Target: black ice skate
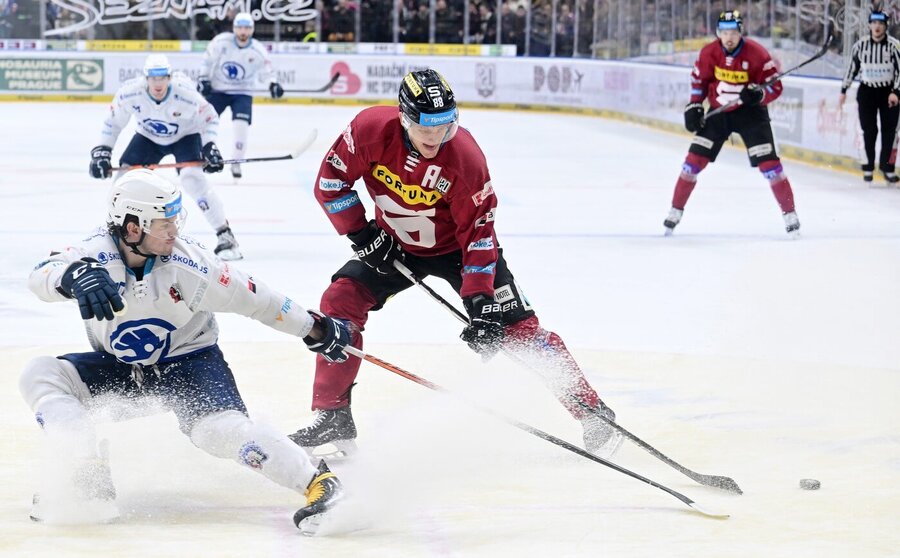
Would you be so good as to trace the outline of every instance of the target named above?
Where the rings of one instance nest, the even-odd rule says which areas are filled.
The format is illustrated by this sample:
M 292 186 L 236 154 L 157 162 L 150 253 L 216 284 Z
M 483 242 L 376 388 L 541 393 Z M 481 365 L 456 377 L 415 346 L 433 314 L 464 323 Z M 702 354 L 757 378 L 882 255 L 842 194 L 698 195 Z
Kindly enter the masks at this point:
M 863 171 L 863 180 L 868 183 L 872 182 L 873 180 L 873 171 Z
M 784 217 L 786 231 L 791 237 L 795 238 L 799 237 L 799 233 L 800 225 L 799 220 L 796 213 L 794 211 L 783 214 L 783 219 Z
M 313 456 L 335 458 L 349 457 L 357 450 L 355 440 L 357 433 L 349 405 L 338 409 L 316 410 L 313 419 L 309 425 L 288 436 L 293 441 Z M 333 445 L 336 449 L 330 452 L 316 452 L 315 450 L 327 444 Z
M 229 226 L 227 225 L 217 231 L 217 236 L 218 240 L 217 245 L 214 250 L 214 253 L 219 256 L 222 260 L 229 261 L 241 260 L 243 257 L 238 244 Z
M 670 211 L 667 217 L 664 221 L 665 231 L 665 236 L 669 236 L 673 234 L 675 228 L 680 221 L 682 217 L 683 213 L 683 209 L 677 209 L 673 207 Z
M 108 460 L 108 451 L 105 443 L 101 441 L 99 457 L 84 464 L 72 475 L 72 488 L 67 494 L 62 491 L 44 495 L 34 494 L 30 517 L 31 521 L 65 524 L 92 524 L 113 522 L 121 516 L 115 501 L 116 493 Z
M 900 181 L 900 177 L 895 172 L 891 171 L 883 171 L 884 178 L 889 185 L 895 184 Z
M 321 459 L 316 472 L 306 489 L 305 495 L 307 499 L 306 506 L 298 510 L 294 515 L 294 523 L 303 535 L 312 536 L 316 535 L 323 520 L 327 517 L 328 513 L 344 495 L 342 484 L 335 474 L 330 471 L 325 461 Z
M 615 422 L 615 412 L 601 401 L 594 409 L 587 411 L 585 415 L 581 420 L 583 428 L 583 439 L 587 451 L 600 457 L 608 459 L 613 456 L 623 442 L 624 438 L 619 432 L 600 417 L 604 417 L 610 421 Z

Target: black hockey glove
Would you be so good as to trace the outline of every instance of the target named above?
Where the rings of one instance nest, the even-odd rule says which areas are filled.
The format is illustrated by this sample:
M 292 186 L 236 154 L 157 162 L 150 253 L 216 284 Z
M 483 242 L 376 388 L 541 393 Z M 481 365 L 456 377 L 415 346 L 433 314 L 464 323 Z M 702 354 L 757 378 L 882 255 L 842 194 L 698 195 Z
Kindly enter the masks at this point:
M 208 142 L 202 149 L 202 155 L 204 162 L 203 171 L 207 173 L 213 173 L 222 171 L 224 168 L 224 160 L 218 148 L 214 142 Z
M 281 98 L 284 94 L 284 89 L 280 84 L 276 82 L 272 82 L 269 86 L 270 94 L 273 99 L 277 99 Z
M 309 335 L 303 338 L 304 342 L 311 351 L 321 354 L 328 362 L 339 363 L 344 362 L 349 358 L 343 349 L 351 343 L 351 337 L 347 322 L 327 316 L 314 310 L 307 310 L 321 330 L 321 339 L 314 339 Z
M 106 269 L 96 260 L 92 258 L 84 258 L 73 263 L 64 271 L 60 284 L 60 290 L 64 295 L 77 299 L 82 319 L 112 320 L 115 312 L 121 311 L 124 307 L 124 302 L 118 291 L 118 286 L 111 278 Z
M 397 240 L 377 225 L 372 219 L 362 230 L 347 235 L 353 244 L 353 249 L 360 260 L 378 273 L 384 275 L 390 275 L 397 272 L 393 265 L 394 260 L 404 261 L 404 254 Z
M 467 343 L 470 348 L 481 355 L 484 361 L 490 360 L 500 350 L 504 337 L 504 330 L 502 322 L 502 313 L 500 305 L 491 297 L 483 295 L 477 295 L 473 297 L 468 297 L 463 300 L 466 309 L 470 317 L 470 324 L 462 331 L 460 338 Z
M 112 173 L 111 155 L 112 147 L 103 145 L 92 148 L 91 155 L 91 161 L 89 167 L 90 175 L 95 178 L 101 179 L 110 177 Z
M 703 128 L 705 112 L 701 103 L 689 103 L 684 110 L 684 117 L 685 127 L 689 132 L 694 133 L 698 132 Z
M 207 97 L 212 93 L 212 88 L 211 81 L 207 79 L 202 79 L 202 78 L 198 81 L 198 85 L 197 89 L 199 93 L 200 92 L 202 96 Z
M 751 85 L 743 87 L 739 94 L 740 101 L 745 106 L 750 107 L 758 105 L 761 103 L 764 97 L 764 92 L 758 85 Z

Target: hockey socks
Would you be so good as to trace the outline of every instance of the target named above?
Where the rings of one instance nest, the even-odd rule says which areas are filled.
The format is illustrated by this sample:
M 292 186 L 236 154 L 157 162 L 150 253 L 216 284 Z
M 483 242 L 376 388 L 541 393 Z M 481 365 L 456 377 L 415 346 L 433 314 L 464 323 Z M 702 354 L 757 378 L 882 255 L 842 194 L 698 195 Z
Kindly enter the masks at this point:
M 773 193 L 784 215 L 795 211 L 794 199 L 792 189 L 789 181 L 784 173 L 783 168 L 779 160 L 761 162 L 758 169 L 769 182 Z

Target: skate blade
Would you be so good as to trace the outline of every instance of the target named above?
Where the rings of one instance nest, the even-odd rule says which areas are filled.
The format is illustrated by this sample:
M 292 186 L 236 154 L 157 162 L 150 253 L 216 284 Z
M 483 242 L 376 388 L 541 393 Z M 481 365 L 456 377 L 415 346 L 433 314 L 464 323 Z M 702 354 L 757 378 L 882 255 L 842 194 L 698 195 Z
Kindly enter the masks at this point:
M 221 260 L 226 261 L 235 261 L 243 259 L 243 255 L 238 249 L 234 248 L 222 250 L 216 254 Z
M 675 229 L 665 228 L 664 237 L 669 237 L 673 235 Z
M 801 238 L 800 231 L 798 230 L 787 232 L 789 239 L 793 240 L 797 240 Z
M 108 524 L 117 522 L 121 517 L 120 511 L 114 502 L 104 501 L 87 501 L 89 502 L 68 503 L 52 508 L 35 502 L 29 517 L 34 522 L 55 525 L 75 525 Z
M 324 459 L 327 461 L 341 461 L 351 459 L 358 451 L 358 447 L 355 440 L 337 440 L 329 443 L 314 447 L 302 447 L 312 459 Z
M 324 537 L 342 535 L 372 528 L 373 521 L 360 510 L 348 510 L 343 503 L 340 508 L 333 508 L 321 513 L 305 518 L 299 523 L 298 528 L 303 536 L 316 537 Z
M 609 460 L 615 455 L 624 442 L 624 438 L 622 434 L 617 431 L 612 434 L 612 435 L 608 441 L 597 449 L 590 452 L 594 455 L 603 459 Z

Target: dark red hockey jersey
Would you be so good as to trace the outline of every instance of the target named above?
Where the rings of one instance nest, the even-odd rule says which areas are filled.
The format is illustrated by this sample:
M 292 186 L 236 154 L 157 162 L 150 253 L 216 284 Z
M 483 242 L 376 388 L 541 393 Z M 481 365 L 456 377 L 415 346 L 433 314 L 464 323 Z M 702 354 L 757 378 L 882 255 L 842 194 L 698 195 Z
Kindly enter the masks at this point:
M 777 73 L 776 64 L 764 47 L 752 40 L 743 38 L 733 53 L 728 54 L 718 39 L 705 46 L 700 52 L 691 74 L 691 95 L 690 102 L 701 102 L 708 97 L 711 108 L 716 108 L 736 99 L 743 88 L 751 84 L 761 84 Z M 781 81 L 776 82 L 764 88 L 765 95 L 761 103 L 763 105 L 770 103 L 779 97 L 782 91 Z
M 443 145 L 434 159 L 421 158 L 406 140 L 396 105 L 367 108 L 359 113 L 332 146 L 320 167 L 315 186 L 315 195 L 339 234 L 347 234 L 361 229 L 368 223 L 364 207 L 353 185 L 361 177 L 375 204 L 375 218 L 379 226 L 398 240 L 405 251 L 419 256 L 435 256 L 461 250 L 463 265 L 462 297 L 480 294 L 493 295 L 493 284 L 498 253 L 494 229 L 496 201 L 485 157 L 471 134 L 461 126 L 453 139 Z

